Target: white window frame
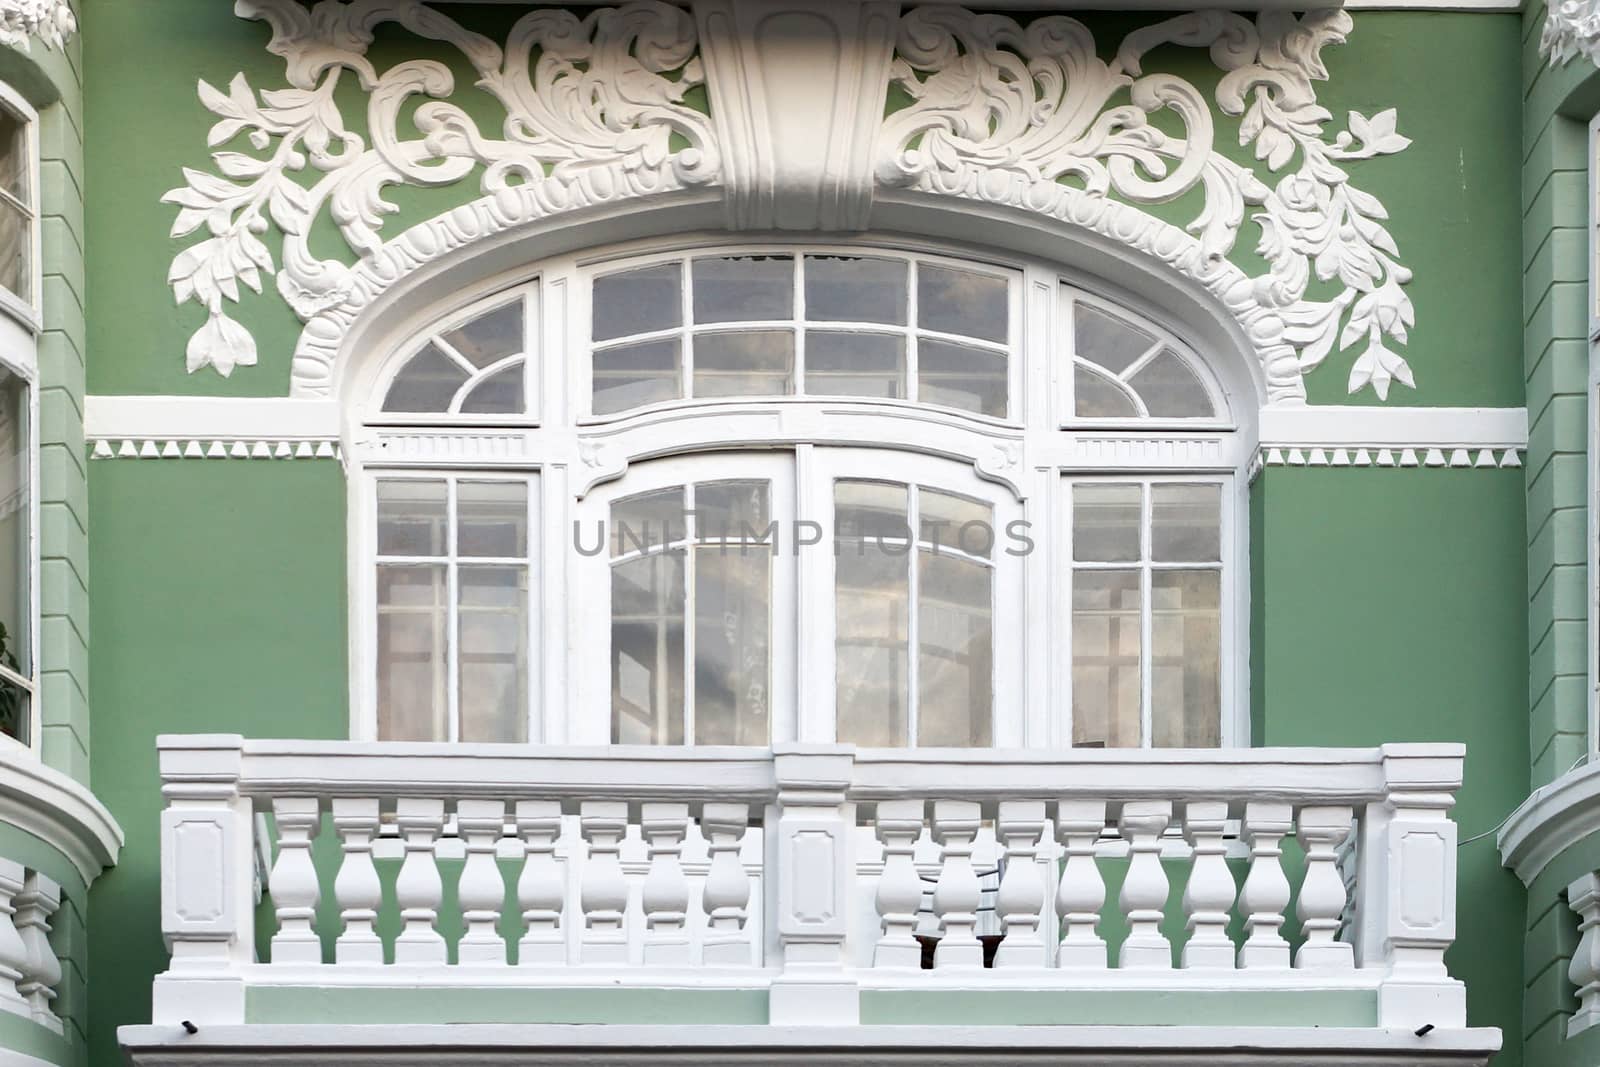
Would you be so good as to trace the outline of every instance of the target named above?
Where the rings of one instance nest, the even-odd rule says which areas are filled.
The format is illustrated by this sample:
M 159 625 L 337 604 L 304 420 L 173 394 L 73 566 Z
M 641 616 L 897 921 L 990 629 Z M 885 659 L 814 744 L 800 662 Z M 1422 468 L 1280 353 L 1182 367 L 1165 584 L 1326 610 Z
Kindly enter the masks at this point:
M 1585 752 L 1592 758 L 1600 755 L 1600 618 L 1600 515 L 1600 436 L 1600 310 L 1600 113 L 1589 123 L 1587 143 L 1587 182 L 1588 352 L 1586 443 L 1587 453 L 1586 474 L 1587 528 L 1586 535 L 1587 609 L 1586 613 L 1587 733 Z
M 38 752 L 42 742 L 42 723 L 40 693 L 41 584 L 40 507 L 39 480 L 40 476 L 39 395 L 35 338 L 16 323 L 0 320 L 0 366 L 25 382 L 27 401 L 27 440 L 21 443 L 26 452 L 28 485 L 27 545 L 28 617 L 21 623 L 27 627 L 28 672 L 26 676 L 0 666 L 0 676 L 24 689 L 28 695 L 28 713 L 25 725 L 27 737 L 15 738 L 0 734 L 0 746 Z
M 37 333 L 41 327 L 42 248 L 40 190 L 40 147 L 38 114 L 25 98 L 9 85 L 0 81 L 0 107 L 11 112 L 22 121 L 26 159 L 24 164 L 27 177 L 28 200 L 20 199 L 0 188 L 0 198 L 23 212 L 28 222 L 28 248 L 27 281 L 29 292 L 25 297 L 0 285 L 0 310 L 18 320 L 31 331 Z
M 658 464 L 725 461 L 739 454 L 792 455 L 797 516 L 832 523 L 831 481 L 817 476 L 854 448 L 872 459 L 849 476 L 883 477 L 891 464 L 921 473 L 898 479 L 1002 501 L 1030 526 L 1036 549 L 1017 563 L 1017 639 L 1001 637 L 1002 610 L 996 610 L 996 651 L 1015 654 L 1015 696 L 996 697 L 995 747 L 1070 745 L 1070 604 L 1070 523 L 1061 524 L 1064 478 L 1199 480 L 1223 484 L 1223 747 L 1249 744 L 1247 466 L 1255 444 L 1237 419 L 1255 413 L 1257 398 L 1193 352 L 1160 307 L 1054 264 L 1016 255 L 902 238 L 864 237 L 858 241 L 737 243 L 709 232 L 547 259 L 521 272 L 502 273 L 471 289 L 443 315 L 421 311 L 376 351 L 382 358 L 355 371 L 346 459 L 350 470 L 351 558 L 360 583 L 352 602 L 352 737 L 376 737 L 371 480 L 390 471 L 539 472 L 539 592 L 530 626 L 546 619 L 535 642 L 529 736 L 532 743 L 609 742 L 609 673 L 577 659 L 569 634 L 584 633 L 597 598 L 572 545 L 573 522 L 605 511 L 596 501 L 634 493 Z M 680 399 L 601 416 L 590 415 L 590 280 L 598 273 L 703 255 L 833 254 L 920 257 L 957 267 L 1007 273 L 1011 282 L 1008 416 L 1005 420 L 904 400 L 803 396 Z M 420 339 L 521 287 L 537 289 L 537 342 L 540 408 L 523 418 L 386 418 L 378 409 L 398 358 L 416 350 Z M 1071 416 L 1071 334 L 1074 300 L 1102 304 L 1164 338 L 1190 364 L 1218 407 L 1217 419 L 1082 420 Z M 773 635 L 773 738 L 823 742 L 833 740 L 834 678 L 803 664 L 833 664 L 831 561 L 826 582 L 806 573 L 812 550 L 798 560 L 793 610 L 797 635 L 791 651 Z M 594 674 L 604 674 L 606 696 L 596 701 Z

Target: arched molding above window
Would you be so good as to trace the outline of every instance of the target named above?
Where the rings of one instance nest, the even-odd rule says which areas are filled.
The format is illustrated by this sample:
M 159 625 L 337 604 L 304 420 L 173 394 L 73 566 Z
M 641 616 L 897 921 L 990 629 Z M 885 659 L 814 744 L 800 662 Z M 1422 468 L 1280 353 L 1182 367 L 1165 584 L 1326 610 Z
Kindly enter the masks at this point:
M 1349 115 L 1334 133 L 1312 87 L 1327 75 L 1318 53 L 1353 27 L 1343 11 L 1185 14 L 1133 31 L 1107 63 L 1083 23 L 1061 14 L 1020 22 L 949 5 L 833 4 L 818 0 L 696 0 L 690 11 L 649 0 L 584 13 L 531 11 L 503 45 L 468 31 L 445 12 L 415 0 L 335 8 L 315 18 L 293 0 L 244 0 L 240 13 L 269 22 L 292 87 L 261 95 L 240 75 L 225 92 L 203 85 L 221 177 L 193 170 L 168 199 L 181 207 L 174 236 L 210 233 L 179 254 L 169 277 L 178 298 L 204 304 L 209 316 L 188 347 L 190 371 L 211 365 L 224 373 L 256 361 L 255 342 L 224 306 L 276 270 L 278 290 L 306 323 L 295 354 L 292 396 L 331 396 L 337 366 L 401 280 L 448 275 L 464 256 L 495 256 L 520 243 L 582 246 L 711 224 L 744 229 L 871 230 L 971 238 L 975 218 L 1003 218 L 1015 229 L 1047 227 L 1050 258 L 1071 262 L 1091 248 L 1112 253 L 1114 272 L 1160 279 L 1152 291 L 1181 289 L 1256 359 L 1253 374 L 1263 404 L 1303 403 L 1303 376 L 1336 350 L 1351 352 L 1350 391 L 1412 379 L 1393 343 L 1403 343 L 1413 313 L 1381 203 L 1352 186 L 1346 164 L 1403 150 L 1393 111 Z M 374 26 L 389 21 L 460 51 L 507 110 L 506 137 L 487 136 L 451 98 L 457 87 L 446 65 L 425 59 L 377 71 L 365 55 Z M 479 174 L 483 197 L 385 236 L 383 186 L 459 184 Z M 1206 48 L 1224 73 L 1213 99 L 1180 76 L 1142 69 L 1145 53 L 1165 44 Z M 371 144 L 347 130 L 329 86 L 342 70 L 354 71 L 374 98 Z M 333 214 L 355 262 L 312 256 L 306 237 L 324 212 Z M 1233 118 L 1260 162 L 1246 167 L 1215 151 L 1219 117 Z M 791 58 L 821 48 L 838 54 L 832 78 L 790 77 Z M 1247 218 L 1261 229 L 1265 272 L 1253 273 L 1233 260 Z M 1198 218 L 1169 221 L 1160 207 L 1198 190 L 1204 203 Z M 274 226 L 285 234 L 281 271 L 259 234 Z M 1313 276 L 1339 287 L 1328 300 L 1307 297 Z M 1164 133 L 1152 119 L 1160 111 L 1175 115 L 1183 135 Z M 1057 74 L 1009 81 L 1005 70 L 1019 65 Z M 257 155 L 224 147 L 246 132 L 257 141 Z M 577 79 L 607 92 L 574 93 Z

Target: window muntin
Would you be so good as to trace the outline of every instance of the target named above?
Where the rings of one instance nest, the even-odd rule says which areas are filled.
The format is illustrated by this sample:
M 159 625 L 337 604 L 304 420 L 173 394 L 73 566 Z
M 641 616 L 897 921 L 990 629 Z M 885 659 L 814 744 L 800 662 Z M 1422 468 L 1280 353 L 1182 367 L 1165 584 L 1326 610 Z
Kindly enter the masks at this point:
M 497 416 L 519 418 L 538 412 L 538 366 L 536 357 L 537 291 L 529 287 L 520 292 L 494 297 L 447 321 L 445 327 L 434 331 L 404 359 L 388 381 L 380 407 L 383 418 L 409 415 L 462 416 L 485 422 Z
M 1224 547 L 1226 484 L 1220 480 L 1115 479 L 1067 479 L 1070 504 L 1072 744 L 1083 747 L 1216 747 L 1222 741 L 1224 597 L 1228 577 Z
M 530 624 L 536 538 L 537 478 L 426 474 L 410 477 L 384 475 L 375 482 L 376 691 L 380 740 L 521 742 L 527 740 L 528 712 L 533 687 Z
M 38 220 L 33 113 L 22 100 L 7 88 L 0 86 L 0 287 L 30 308 L 35 300 L 35 264 Z
M 30 382 L 0 363 L 0 734 L 30 745 L 34 731 L 33 720 L 36 697 L 36 679 L 31 642 L 33 631 L 33 549 L 32 454 L 33 433 Z
M 1071 308 L 1072 382 L 1069 418 L 1092 420 L 1119 419 L 1217 419 L 1221 413 L 1219 403 L 1194 367 L 1184 346 L 1158 329 L 1120 309 L 1068 292 Z
M 874 252 L 703 254 L 597 273 L 590 288 L 591 413 L 611 416 L 645 406 L 683 399 L 808 395 L 913 401 L 1003 419 L 1011 415 L 1013 273 Z

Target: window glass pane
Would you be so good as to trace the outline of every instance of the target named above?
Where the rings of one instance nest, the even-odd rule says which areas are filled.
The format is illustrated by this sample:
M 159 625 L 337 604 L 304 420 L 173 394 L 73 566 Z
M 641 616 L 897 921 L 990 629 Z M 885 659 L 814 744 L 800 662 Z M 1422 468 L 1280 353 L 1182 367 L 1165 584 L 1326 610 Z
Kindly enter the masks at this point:
M 1164 562 L 1218 562 L 1221 558 L 1220 534 L 1221 504 L 1221 487 L 1213 484 L 1168 483 L 1152 486 L 1152 559 Z
M 30 643 L 32 613 L 30 588 L 31 568 L 30 533 L 31 522 L 30 449 L 31 436 L 28 384 L 21 378 L 0 367 L 0 665 L 30 680 L 33 676 Z M 29 692 L 21 686 L 0 678 L 0 732 L 24 740 L 29 738 Z
M 26 743 L 31 742 L 31 694 L 27 689 L 5 677 L 0 677 L 0 733 Z
M 1220 573 L 1215 570 L 1159 570 L 1152 572 L 1152 743 L 1159 747 L 1215 747 L 1220 745 Z
M 1008 340 L 1008 283 L 1003 277 L 929 264 L 918 264 L 918 324 L 921 328 L 1003 343 Z
M 769 743 L 769 616 L 771 556 L 767 550 L 755 546 L 745 551 L 724 546 L 702 545 L 695 549 L 695 710 L 694 743 L 714 745 L 764 745 Z
M 953 548 L 970 555 L 987 558 L 991 556 L 995 539 L 992 508 L 987 503 L 922 487 L 919 494 L 920 541 L 939 547 Z
M 1206 417 L 1215 414 L 1213 406 L 1198 378 L 1176 354 L 1168 350 L 1161 353 L 1127 380 L 1138 393 L 1152 417 Z
M 9 202 L 0 201 L 0 284 L 25 301 L 32 299 L 30 262 L 32 225 L 27 215 Z
M 519 298 L 511 302 L 485 312 L 461 326 L 442 335 L 444 341 L 471 363 L 480 368 L 486 367 L 504 358 L 524 351 L 523 299 Z
M 809 331 L 806 337 L 806 393 L 813 395 L 844 395 L 903 400 L 905 396 L 905 339 L 901 335 L 826 331 Z
M 393 380 L 383 405 L 385 412 L 412 412 L 427 413 L 446 412 L 458 389 L 467 381 L 469 373 L 430 342 L 405 364 Z
M 1141 560 L 1140 532 L 1141 520 L 1141 487 L 1135 484 L 1079 483 L 1073 486 L 1073 559 L 1088 562 L 1120 562 Z
M 384 479 L 377 482 L 377 552 L 385 556 L 441 556 L 447 553 L 447 488 L 445 481 Z
M 764 481 L 724 481 L 697 485 L 695 489 L 695 504 L 696 540 L 723 539 L 743 540 L 752 544 L 767 539 L 768 509 L 768 483 Z
M 32 203 L 28 187 L 29 177 L 28 155 L 26 140 L 26 124 L 21 118 L 4 107 L 0 107 L 0 186 L 24 203 Z
M 840 480 L 835 484 L 836 538 L 881 538 L 907 541 L 910 537 L 906 486 L 898 484 L 866 481 Z
M 687 536 L 683 487 L 675 487 L 635 495 L 614 501 L 610 510 L 610 537 L 613 558 L 620 556 L 662 547 L 682 540 Z
M 473 482 L 463 481 L 457 484 L 457 554 L 466 557 L 526 557 L 528 553 L 528 487 L 524 481 Z
M 1153 335 L 1085 303 L 1076 302 L 1073 307 L 1075 351 L 1078 356 L 1096 363 L 1114 375 L 1119 375 L 1156 344 L 1156 339 Z
M 611 565 L 611 633 L 612 742 L 622 744 L 682 744 L 684 740 L 684 620 L 685 594 L 683 550 L 638 557 Z
M 528 570 L 524 567 L 479 566 L 462 566 L 458 573 L 458 622 L 460 647 L 458 673 L 462 741 L 524 743 L 527 733 Z
M 682 326 L 681 264 L 665 263 L 637 269 L 595 277 L 592 292 L 592 340 L 601 341 Z
M 520 414 L 525 411 L 524 380 L 524 364 L 518 363 L 500 370 L 476 385 L 464 399 L 460 407 L 461 414 Z
M 794 340 L 792 331 L 743 331 L 723 333 L 699 333 L 694 338 L 694 369 L 693 394 L 700 397 L 713 397 L 755 395 L 785 395 L 793 392 Z
M 793 258 L 786 256 L 735 256 L 697 259 L 693 262 L 693 297 L 694 319 L 695 323 L 711 323 L 764 320 L 788 320 L 793 318 Z
M 1136 404 L 1123 387 L 1080 365 L 1076 369 L 1074 380 L 1076 416 L 1086 418 L 1114 418 L 1137 417 L 1139 413 Z
M 805 260 L 805 284 L 806 318 L 811 321 L 845 321 L 905 325 L 907 320 L 908 265 L 905 261 L 867 257 L 817 256 Z
M 377 567 L 378 621 L 377 644 L 377 710 L 380 740 L 434 741 L 448 739 L 446 692 L 447 569 L 443 564 L 403 565 L 382 564 Z
M 1072 681 L 1073 745 L 1084 747 L 1137 747 L 1140 743 L 1140 572 L 1131 570 L 1077 571 L 1073 572 Z
M 595 351 L 593 355 L 593 410 L 597 415 L 617 412 L 644 405 L 681 398 L 680 343 L 677 337 Z
M 1003 352 L 922 338 L 918 345 L 918 399 L 923 402 L 944 405 L 1002 418 L 1007 415 L 1007 355 Z
M 838 741 L 869 747 L 896 747 L 908 744 L 908 695 L 909 590 L 907 553 L 884 548 L 871 541 L 842 544 L 835 560 L 836 590 L 836 715 Z
M 986 566 L 947 554 L 942 555 L 919 549 L 918 642 L 918 746 L 988 746 L 992 741 L 992 571 Z

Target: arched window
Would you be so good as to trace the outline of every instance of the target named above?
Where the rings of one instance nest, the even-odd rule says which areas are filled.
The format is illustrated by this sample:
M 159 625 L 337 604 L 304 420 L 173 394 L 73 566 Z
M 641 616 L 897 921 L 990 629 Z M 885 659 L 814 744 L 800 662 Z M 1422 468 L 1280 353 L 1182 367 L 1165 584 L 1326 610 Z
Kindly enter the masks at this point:
M 364 374 L 353 442 L 359 735 L 406 740 L 734 745 L 841 740 L 868 746 L 1210 746 L 1243 742 L 1242 442 L 1225 386 L 1189 346 L 1126 296 L 1083 284 L 1047 264 L 883 245 L 720 247 L 709 245 L 567 258 L 418 319 Z

